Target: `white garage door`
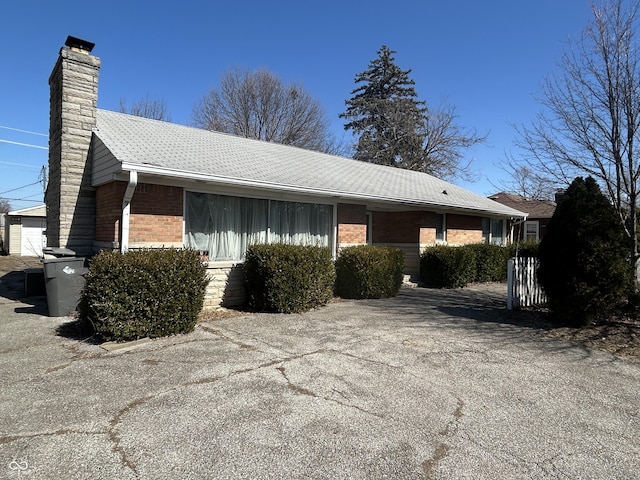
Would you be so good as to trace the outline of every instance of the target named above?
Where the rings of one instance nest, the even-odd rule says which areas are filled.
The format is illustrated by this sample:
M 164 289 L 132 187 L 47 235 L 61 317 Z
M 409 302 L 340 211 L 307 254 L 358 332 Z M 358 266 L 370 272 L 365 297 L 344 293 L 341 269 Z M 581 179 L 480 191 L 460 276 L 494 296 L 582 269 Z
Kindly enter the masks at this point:
M 46 227 L 46 220 L 42 218 L 36 218 L 22 217 L 21 256 L 42 256 L 42 249 L 46 244 L 46 238 L 44 234 Z

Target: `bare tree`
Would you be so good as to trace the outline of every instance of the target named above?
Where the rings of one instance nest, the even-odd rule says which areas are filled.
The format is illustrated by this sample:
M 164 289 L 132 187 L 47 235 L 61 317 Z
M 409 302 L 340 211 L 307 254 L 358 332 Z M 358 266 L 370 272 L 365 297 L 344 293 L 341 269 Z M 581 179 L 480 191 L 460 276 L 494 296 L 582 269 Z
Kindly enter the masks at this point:
M 0 213 L 8 213 L 12 208 L 10 204 L 9 200 L 8 200 L 4 198 L 0 198 Z
M 533 169 L 529 164 L 517 161 L 511 156 L 506 157 L 496 165 L 507 174 L 507 179 L 502 179 L 495 182 L 490 181 L 490 184 L 499 191 L 516 194 L 528 199 L 537 200 L 554 200 L 557 192 L 563 189 L 555 180 Z
M 330 125 L 320 104 L 298 84 L 284 85 L 280 78 L 266 70 L 250 71 L 235 69 L 226 72 L 221 78 L 218 90 L 213 88 L 195 104 L 192 116 L 194 124 L 198 127 L 214 131 L 219 131 L 245 137 L 289 145 L 329 153 L 339 153 L 340 148 L 330 132 Z
M 471 167 L 471 159 L 465 160 L 464 150 L 486 141 L 487 135 L 478 135 L 474 129 L 464 129 L 455 123 L 456 117 L 454 106 L 442 106 L 436 110 L 427 109 L 424 120 L 424 127 L 425 139 L 423 145 L 423 152 L 421 164 L 416 168 L 409 166 L 410 169 L 424 171 L 440 178 L 451 180 L 458 178 L 470 181 L 475 181 L 477 176 Z
M 561 185 L 569 185 L 576 176 L 591 176 L 598 181 L 611 200 L 630 240 L 631 248 L 630 257 L 636 272 L 636 283 L 640 285 L 640 271 L 637 215 L 640 169 L 640 158 L 636 153 L 635 146 L 640 137 L 640 50 L 636 42 L 635 31 L 639 1 L 607 0 L 597 5 L 592 3 L 594 18 L 577 42 L 571 42 L 569 51 L 562 56 L 558 72 L 545 80 L 540 101 L 544 109 L 530 127 L 520 130 L 521 140 L 520 145 L 527 153 L 525 160 L 534 172 Z
M 171 117 L 165 101 L 152 98 L 147 94 L 144 98 L 128 106 L 124 99 L 120 99 L 120 112 L 151 119 L 166 121 L 171 121 Z

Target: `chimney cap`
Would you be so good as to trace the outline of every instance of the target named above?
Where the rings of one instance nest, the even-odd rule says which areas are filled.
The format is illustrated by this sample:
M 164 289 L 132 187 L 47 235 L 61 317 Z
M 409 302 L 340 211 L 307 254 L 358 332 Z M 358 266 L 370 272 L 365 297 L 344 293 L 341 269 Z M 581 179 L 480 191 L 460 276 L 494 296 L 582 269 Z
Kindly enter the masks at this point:
M 73 49 L 76 49 L 90 53 L 96 44 L 73 36 L 68 36 L 65 42 L 65 45 Z

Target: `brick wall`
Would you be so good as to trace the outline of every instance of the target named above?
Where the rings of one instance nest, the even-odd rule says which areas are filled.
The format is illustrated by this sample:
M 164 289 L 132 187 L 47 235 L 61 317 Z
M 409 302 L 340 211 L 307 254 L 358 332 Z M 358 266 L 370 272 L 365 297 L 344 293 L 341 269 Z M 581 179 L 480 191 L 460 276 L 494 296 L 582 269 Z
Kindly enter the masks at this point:
M 419 230 L 424 221 L 425 216 L 423 212 L 408 211 L 410 212 L 373 212 L 372 221 L 372 239 L 373 243 L 417 243 L 419 240 Z
M 147 243 L 152 242 L 158 245 L 178 243 L 183 244 L 183 231 L 182 227 L 183 217 L 183 195 L 182 188 L 140 183 L 136 188 L 131 204 L 130 235 L 130 243 Z
M 338 232 L 337 237 L 337 242 L 338 246 L 349 245 L 366 244 L 367 238 L 367 218 L 365 205 L 345 204 L 338 204 L 337 213 Z
M 96 209 L 97 213 L 96 220 L 96 241 L 101 242 L 119 242 L 120 236 L 119 230 L 122 213 L 122 204 L 124 193 L 126 189 L 126 182 L 113 182 L 96 187 Z
M 129 241 L 131 247 L 142 246 L 169 246 L 182 245 L 183 199 L 183 193 L 181 188 L 158 185 L 144 184 L 139 184 L 132 198 L 131 207 Z M 122 214 L 122 203 L 127 184 L 119 181 L 99 186 L 96 190 L 96 206 L 98 213 L 96 221 L 96 242 L 120 243 L 120 225 Z
M 446 227 L 447 233 L 446 235 L 447 243 L 453 245 L 461 245 L 475 243 L 480 243 L 482 240 L 482 217 L 450 214 L 446 216 Z

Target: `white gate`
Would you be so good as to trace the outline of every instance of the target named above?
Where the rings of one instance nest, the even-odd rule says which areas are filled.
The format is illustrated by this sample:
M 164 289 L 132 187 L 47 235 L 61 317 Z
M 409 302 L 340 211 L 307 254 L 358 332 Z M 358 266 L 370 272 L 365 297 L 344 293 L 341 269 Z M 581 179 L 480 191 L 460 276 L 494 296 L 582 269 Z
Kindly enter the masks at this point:
M 546 303 L 546 297 L 541 287 L 538 283 L 536 274 L 538 265 L 538 259 L 534 257 L 517 257 L 509 259 L 508 264 L 508 278 L 507 307 L 510 311 L 516 308 L 527 307 Z

